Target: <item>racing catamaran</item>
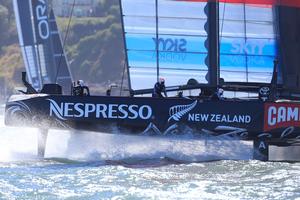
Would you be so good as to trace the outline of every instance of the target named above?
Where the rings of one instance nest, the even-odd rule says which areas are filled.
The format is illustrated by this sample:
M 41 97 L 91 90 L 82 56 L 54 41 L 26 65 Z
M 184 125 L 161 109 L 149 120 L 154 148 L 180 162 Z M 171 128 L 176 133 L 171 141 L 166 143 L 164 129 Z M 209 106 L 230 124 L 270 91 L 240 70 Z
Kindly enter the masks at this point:
M 12 126 L 32 126 L 44 130 L 39 145 L 39 155 L 44 156 L 47 133 L 49 128 L 87 130 L 100 132 L 165 136 L 189 132 L 196 137 L 210 136 L 215 137 L 224 136 L 244 140 L 252 140 L 254 145 L 253 159 L 268 160 L 269 145 L 284 146 L 298 145 L 300 137 L 300 72 L 299 68 L 300 60 L 298 55 L 300 42 L 297 37 L 300 33 L 299 1 L 281 1 L 232 0 L 216 1 L 194 0 L 120 0 L 123 32 L 130 92 L 130 96 L 75 96 L 60 93 L 60 86 L 67 92 L 71 85 L 71 77 L 63 51 L 53 13 L 46 15 L 46 0 L 14 0 L 19 35 L 29 83 L 24 73 L 23 80 L 27 88 L 27 94 L 12 96 L 6 105 L 5 124 Z M 152 87 L 159 77 L 164 77 L 167 81 L 166 90 L 174 97 L 164 98 L 153 98 L 146 95 L 152 93 Z M 220 88 L 224 89 L 226 98 L 217 99 L 211 98 Z M 66 82 L 60 82 L 51 75 L 52 71 L 60 77 L 67 77 Z M 63 64 L 57 66 L 57 57 L 63 60 Z M 47 65 L 46 58 L 51 57 L 52 64 Z M 55 45 L 59 46 L 58 51 L 53 50 Z M 173 94 L 180 91 L 180 95 Z

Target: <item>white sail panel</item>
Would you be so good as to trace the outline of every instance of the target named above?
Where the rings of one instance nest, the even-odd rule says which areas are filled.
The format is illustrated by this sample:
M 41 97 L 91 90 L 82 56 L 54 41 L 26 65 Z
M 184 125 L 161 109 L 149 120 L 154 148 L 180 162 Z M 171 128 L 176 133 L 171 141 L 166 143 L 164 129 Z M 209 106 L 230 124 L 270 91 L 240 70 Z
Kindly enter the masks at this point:
M 24 46 L 26 47 L 21 47 L 24 60 L 24 62 L 26 67 L 26 71 L 28 72 L 29 81 L 30 79 L 31 83 L 35 89 L 39 89 L 41 85 L 39 79 L 39 73 L 36 67 L 37 66 L 35 56 L 35 48 L 31 46 Z
M 38 50 L 40 58 L 39 63 L 40 61 L 41 76 L 42 74 L 43 79 L 43 83 L 49 83 L 50 81 L 49 79 L 47 70 L 46 65 L 46 58 L 45 60 L 46 56 L 45 49 L 44 45 L 36 45 L 38 46 Z
M 207 39 L 207 33 L 205 29 L 205 25 L 207 21 L 205 10 L 206 3 L 199 3 L 183 2 L 164 0 L 122 0 L 121 2 L 127 55 L 131 89 L 135 90 L 139 89 L 152 88 L 157 80 L 158 76 L 166 78 L 166 86 L 186 84 L 189 79 L 194 78 L 200 83 L 209 83 L 205 78 L 208 72 L 208 67 L 206 63 L 208 51 L 205 44 Z
M 270 6 L 266 7 L 242 4 L 220 3 L 220 77 L 226 81 L 245 82 L 251 82 L 270 83 L 272 78 L 273 70 L 273 62 L 277 54 L 276 43 L 276 38 L 273 13 L 273 8 Z

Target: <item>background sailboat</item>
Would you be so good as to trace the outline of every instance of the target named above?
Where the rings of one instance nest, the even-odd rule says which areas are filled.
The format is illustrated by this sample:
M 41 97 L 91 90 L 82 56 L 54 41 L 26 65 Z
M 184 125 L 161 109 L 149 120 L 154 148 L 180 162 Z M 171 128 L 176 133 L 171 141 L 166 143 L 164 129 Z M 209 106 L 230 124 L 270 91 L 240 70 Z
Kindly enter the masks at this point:
M 49 14 L 48 1 L 28 0 L 13 0 L 15 16 L 16 16 L 16 22 L 18 30 L 19 40 L 26 69 L 29 81 L 36 90 L 42 90 L 43 84 L 54 83 L 58 83 L 62 86 L 64 94 L 70 94 L 70 90 L 72 82 L 72 78 L 62 45 L 54 15 L 52 9 Z

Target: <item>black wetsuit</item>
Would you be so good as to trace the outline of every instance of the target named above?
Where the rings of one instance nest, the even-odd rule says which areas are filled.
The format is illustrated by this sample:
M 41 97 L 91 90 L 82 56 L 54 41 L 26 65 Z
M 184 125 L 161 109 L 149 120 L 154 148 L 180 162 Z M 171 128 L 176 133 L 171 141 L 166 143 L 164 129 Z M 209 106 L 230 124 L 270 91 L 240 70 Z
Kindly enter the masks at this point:
M 154 86 L 153 93 L 152 92 L 152 97 L 163 97 L 162 92 L 164 93 L 164 94 L 166 98 L 167 96 L 165 85 L 166 84 L 157 82 Z
M 77 86 L 73 88 L 73 95 L 76 96 L 90 96 L 90 92 L 88 87 L 86 86 Z

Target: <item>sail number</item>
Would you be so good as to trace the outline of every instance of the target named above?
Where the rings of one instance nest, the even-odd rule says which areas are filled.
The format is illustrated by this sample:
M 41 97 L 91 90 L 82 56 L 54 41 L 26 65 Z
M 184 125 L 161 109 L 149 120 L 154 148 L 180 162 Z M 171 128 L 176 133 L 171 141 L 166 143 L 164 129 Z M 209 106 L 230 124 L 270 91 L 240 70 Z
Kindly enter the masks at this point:
M 36 6 L 35 10 L 37 19 L 38 31 L 40 38 L 44 39 L 48 39 L 50 35 L 49 26 L 48 22 L 47 9 L 46 2 L 43 0 L 39 0 L 39 5 Z

